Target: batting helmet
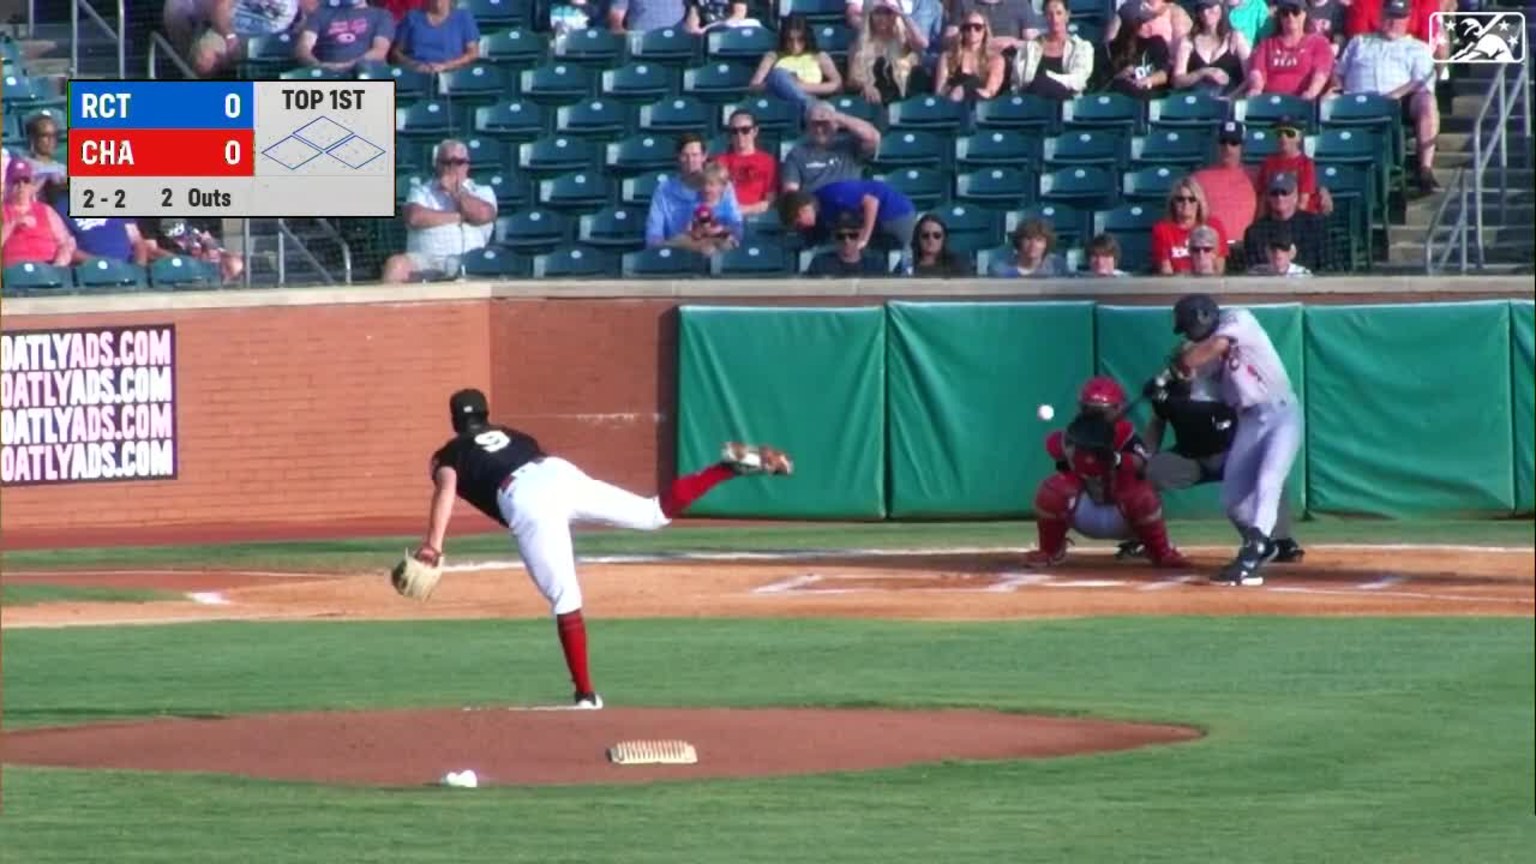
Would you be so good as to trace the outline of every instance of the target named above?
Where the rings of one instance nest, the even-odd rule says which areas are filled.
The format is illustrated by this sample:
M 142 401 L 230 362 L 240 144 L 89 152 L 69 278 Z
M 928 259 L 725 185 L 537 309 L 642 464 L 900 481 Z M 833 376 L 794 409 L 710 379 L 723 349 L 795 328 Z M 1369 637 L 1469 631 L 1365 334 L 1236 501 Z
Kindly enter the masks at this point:
M 1174 307 L 1174 333 L 1183 335 L 1191 341 L 1199 342 L 1210 336 L 1217 326 L 1220 308 L 1215 299 L 1207 294 L 1198 293 L 1186 295 L 1179 299 Z
M 1079 405 L 1084 409 L 1095 409 L 1108 413 L 1118 412 L 1126 402 L 1126 395 L 1123 389 L 1113 378 L 1106 376 L 1097 376 L 1088 380 L 1081 389 L 1079 396 Z

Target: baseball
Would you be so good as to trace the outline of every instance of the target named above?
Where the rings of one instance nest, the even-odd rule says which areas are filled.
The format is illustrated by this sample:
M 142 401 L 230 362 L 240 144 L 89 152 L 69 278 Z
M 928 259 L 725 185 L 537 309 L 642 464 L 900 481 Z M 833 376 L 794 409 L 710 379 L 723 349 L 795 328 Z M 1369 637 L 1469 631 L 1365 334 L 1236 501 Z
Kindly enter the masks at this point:
M 1037 409 L 1037 415 L 1041 421 L 1050 421 L 1054 416 L 1054 408 L 1048 404 L 1041 404 Z

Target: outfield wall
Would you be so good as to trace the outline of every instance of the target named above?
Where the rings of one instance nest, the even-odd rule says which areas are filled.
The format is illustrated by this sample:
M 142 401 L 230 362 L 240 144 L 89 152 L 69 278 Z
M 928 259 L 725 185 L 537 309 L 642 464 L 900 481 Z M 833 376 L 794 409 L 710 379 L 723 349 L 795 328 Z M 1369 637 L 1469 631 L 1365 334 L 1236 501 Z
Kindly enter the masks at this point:
M 677 416 L 679 306 L 851 307 L 886 336 L 892 300 L 1009 302 L 1014 314 L 1028 317 L 1030 301 L 1097 300 L 1108 306 L 1166 305 L 1186 290 L 1214 290 L 1225 302 L 1335 305 L 1531 298 L 1529 278 L 1383 280 L 1136 280 L 1106 283 L 780 282 L 587 283 L 526 285 L 455 283 L 422 286 L 207 292 L 5 300 L 0 308 L 7 345 L 7 407 L 13 412 L 6 433 L 6 481 L 0 500 L 0 529 L 10 546 L 52 542 L 126 542 L 178 532 L 260 537 L 362 530 L 415 531 L 424 523 L 428 491 L 426 456 L 446 437 L 445 395 L 459 385 L 486 388 L 498 419 L 529 431 L 596 475 L 648 494 L 672 474 L 679 433 Z M 796 378 L 752 361 L 752 373 L 786 388 L 776 395 L 761 382 L 752 386 L 751 399 L 793 399 L 821 384 L 804 361 Z M 1490 334 L 1425 321 L 1407 346 L 1483 345 Z M 1038 385 L 1059 407 L 1083 370 L 1052 367 Z M 896 515 L 949 515 L 926 504 L 920 481 L 887 512 Z M 123 454 L 142 455 L 151 449 L 160 458 L 150 479 L 121 479 Z M 1509 385 L 1506 375 L 1502 409 L 1518 418 L 1532 414 L 1530 394 Z M 1032 416 L 1018 436 L 1023 458 L 1032 462 L 1038 442 Z M 841 517 L 843 507 L 808 512 L 760 507 L 755 514 Z M 1436 406 L 1423 398 L 1398 406 L 1409 424 Z M 100 329 L 141 350 L 102 353 Z M 885 460 L 854 449 L 844 453 L 883 475 Z M 690 462 L 707 457 L 702 429 L 685 451 Z M 1010 417 L 1033 405 L 1031 388 L 1005 407 Z M 1103 328 L 1094 321 L 1091 357 L 1103 360 Z M 464 511 L 460 529 L 490 527 L 480 516 Z M 1013 359 L 1007 374 L 1018 379 L 1038 367 Z M 147 387 L 167 367 L 175 387 Z M 169 333 L 173 352 L 144 350 Z M 1362 337 L 1348 327 L 1321 345 Z M 997 514 L 995 490 L 976 516 Z M 1522 344 L 1507 329 L 1501 341 L 1507 353 Z M 129 380 L 116 390 L 100 382 L 115 375 Z M 885 441 L 884 414 L 870 432 Z M 1456 378 L 1455 385 L 1472 394 L 1477 383 Z M 751 429 L 742 434 L 772 438 L 773 429 Z M 85 460 L 62 465 L 65 451 Z

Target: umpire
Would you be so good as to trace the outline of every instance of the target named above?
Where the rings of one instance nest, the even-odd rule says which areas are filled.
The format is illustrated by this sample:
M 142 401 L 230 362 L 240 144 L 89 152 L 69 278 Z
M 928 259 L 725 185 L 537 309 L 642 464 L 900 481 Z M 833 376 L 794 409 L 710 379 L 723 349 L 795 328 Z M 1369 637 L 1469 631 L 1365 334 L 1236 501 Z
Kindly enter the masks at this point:
M 1146 474 L 1160 492 L 1221 481 L 1227 454 L 1235 437 L 1238 417 L 1231 407 L 1211 397 L 1208 380 L 1198 376 L 1193 382 L 1172 381 L 1167 400 L 1152 402 L 1154 414 L 1142 437 L 1150 455 Z M 1275 553 L 1273 561 L 1283 563 L 1301 561 L 1306 551 L 1291 537 L 1292 522 L 1288 497 L 1282 494 L 1273 533 Z M 1138 541 L 1121 543 L 1116 558 L 1143 557 L 1144 551 Z M 1163 435 L 1172 426 L 1176 444 L 1166 450 L 1162 447 Z

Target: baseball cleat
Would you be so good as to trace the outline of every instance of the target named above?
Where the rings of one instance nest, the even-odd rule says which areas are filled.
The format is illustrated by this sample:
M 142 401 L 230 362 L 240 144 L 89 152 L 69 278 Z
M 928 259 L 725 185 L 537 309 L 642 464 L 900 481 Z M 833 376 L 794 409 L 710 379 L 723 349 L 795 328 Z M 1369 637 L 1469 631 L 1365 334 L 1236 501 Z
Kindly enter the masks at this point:
M 1120 543 L 1115 554 L 1115 560 L 1130 560 L 1147 557 L 1145 546 L 1139 540 L 1128 540 Z
M 1211 580 L 1213 584 L 1241 586 L 1260 586 L 1264 584 L 1264 578 L 1259 572 L 1262 566 L 1277 555 L 1277 545 L 1255 530 L 1251 529 L 1245 532 L 1246 539 L 1235 558 L 1230 562 Z
M 1276 551 L 1272 559 L 1276 563 L 1295 563 L 1303 560 L 1306 551 L 1293 538 L 1282 538 L 1273 541 L 1273 545 Z
M 574 708 L 578 710 L 599 710 L 604 707 L 602 698 L 597 693 L 576 693 L 574 696 Z
M 1170 547 L 1168 552 L 1165 556 L 1151 558 L 1153 565 L 1160 568 L 1183 568 L 1191 566 L 1191 562 L 1176 548 Z
M 793 471 L 793 463 L 790 457 L 782 451 L 772 447 L 743 444 L 738 442 L 728 442 L 723 448 L 722 461 L 739 475 L 766 474 L 791 475 Z
M 1064 549 L 1056 553 L 1049 553 L 1039 549 L 1028 551 L 1023 557 L 1023 562 L 1026 567 L 1040 568 L 1053 566 L 1061 564 L 1065 559 L 1066 553 Z

